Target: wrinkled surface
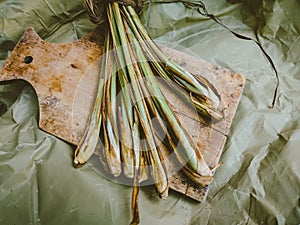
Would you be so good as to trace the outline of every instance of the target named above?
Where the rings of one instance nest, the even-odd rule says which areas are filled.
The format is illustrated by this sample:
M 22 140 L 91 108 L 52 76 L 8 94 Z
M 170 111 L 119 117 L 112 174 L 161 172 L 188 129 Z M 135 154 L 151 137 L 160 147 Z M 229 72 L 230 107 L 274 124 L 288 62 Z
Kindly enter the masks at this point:
M 300 3 L 296 0 L 266 1 L 225 1 L 205 1 L 208 11 L 218 16 L 228 26 L 238 32 L 255 38 L 256 35 L 275 63 L 280 77 L 280 85 L 276 106 L 272 109 L 268 107 L 271 103 L 276 82 L 274 73 L 258 47 L 252 42 L 238 39 L 211 20 L 201 17 L 196 11 L 185 9 L 181 3 L 156 4 L 146 5 L 141 16 L 144 23 L 156 40 L 242 74 L 246 75 L 246 86 L 221 159 L 224 165 L 217 170 L 214 182 L 210 189 L 206 202 L 199 204 L 171 191 L 167 200 L 160 200 L 155 194 L 154 187 L 142 187 L 140 191 L 140 204 L 141 224 L 191 224 L 195 225 L 218 224 L 300 224 L 300 165 L 299 161 L 300 129 L 300 38 Z M 38 115 L 37 98 L 32 87 L 22 82 L 0 83 L 0 105 L 6 104 L 7 111 L 0 115 L 0 224 L 79 224 L 130 224 L 130 205 L 132 188 L 115 183 L 105 178 L 95 169 L 93 161 L 79 169 L 73 169 L 72 162 L 74 147 L 38 129 Z M 43 39 L 52 42 L 66 42 L 76 40 L 94 28 L 82 6 L 82 0 L 66 1 L 42 0 L 0 0 L 0 60 L 5 60 L 13 47 L 27 27 L 32 26 Z

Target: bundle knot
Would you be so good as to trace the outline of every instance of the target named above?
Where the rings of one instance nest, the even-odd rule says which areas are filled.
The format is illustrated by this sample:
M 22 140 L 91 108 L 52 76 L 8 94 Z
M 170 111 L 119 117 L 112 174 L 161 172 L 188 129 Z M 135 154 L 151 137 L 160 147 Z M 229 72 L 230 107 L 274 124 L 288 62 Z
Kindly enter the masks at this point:
M 142 11 L 143 5 L 143 1 L 139 0 L 84 0 L 84 5 L 87 10 L 91 21 L 96 24 L 100 24 L 104 22 L 106 19 L 106 9 L 108 4 L 111 3 L 117 2 L 117 3 L 122 5 L 131 6 L 135 9 L 137 13 L 140 13 Z

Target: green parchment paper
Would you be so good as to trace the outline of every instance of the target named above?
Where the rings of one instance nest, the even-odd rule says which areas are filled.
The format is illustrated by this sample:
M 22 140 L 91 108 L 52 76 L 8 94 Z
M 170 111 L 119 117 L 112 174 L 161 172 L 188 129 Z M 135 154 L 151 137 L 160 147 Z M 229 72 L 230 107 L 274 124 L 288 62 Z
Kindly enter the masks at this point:
M 275 75 L 270 65 L 260 50 L 253 42 L 238 39 L 219 25 L 178 3 L 146 3 L 141 16 L 142 20 L 155 40 L 166 45 L 182 50 L 223 67 L 229 68 L 246 76 L 246 86 L 221 158 L 224 165 L 217 170 L 214 182 L 211 186 L 206 202 L 198 203 L 184 196 L 171 191 L 167 200 L 160 200 L 156 195 L 153 187 L 142 187 L 140 193 L 141 224 L 185 225 L 280 224 L 300 224 L 300 69 L 300 2 L 296 0 L 211 1 L 205 0 L 209 12 L 215 14 L 228 26 L 237 32 L 259 40 L 272 59 L 279 73 L 280 81 L 277 100 L 274 108 L 270 108 L 276 83 Z M 34 89 L 26 83 L 21 81 L 10 82 L 0 83 L 0 225 L 94 225 L 129 224 L 130 220 L 131 187 L 116 183 L 102 176 L 95 167 L 92 160 L 84 167 L 76 170 L 72 165 L 74 147 L 38 129 L 38 106 Z M 96 27 L 90 22 L 81 0 L 68 1 L 64 0 L 0 0 L 0 65 L 5 60 L 27 27 L 32 26 L 43 39 L 57 43 L 73 41 L 83 36 Z

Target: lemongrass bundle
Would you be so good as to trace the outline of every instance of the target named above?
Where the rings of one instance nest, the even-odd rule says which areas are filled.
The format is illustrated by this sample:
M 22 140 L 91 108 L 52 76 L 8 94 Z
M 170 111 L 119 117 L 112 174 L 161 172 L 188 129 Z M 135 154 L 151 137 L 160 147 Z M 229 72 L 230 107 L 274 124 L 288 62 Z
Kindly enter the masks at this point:
M 103 154 L 106 160 L 106 167 L 113 176 L 119 176 L 122 171 L 125 176 L 133 179 L 134 190 L 132 200 L 132 224 L 137 224 L 139 220 L 137 202 L 138 187 L 141 182 L 151 177 L 159 196 L 164 199 L 168 196 L 168 175 L 160 143 L 160 138 L 157 137 L 158 129 L 165 131 L 170 152 L 174 153 L 184 173 L 195 183 L 202 186 L 210 184 L 213 179 L 213 172 L 182 125 L 165 97 L 157 79 L 160 78 L 166 80 L 181 98 L 188 98 L 203 118 L 215 121 L 222 119 L 222 114 L 216 110 L 220 103 L 220 97 L 214 87 L 204 78 L 197 78 L 168 58 L 160 49 L 150 37 L 143 26 L 134 8 L 139 3 L 128 1 L 116 2 L 92 0 L 86 0 L 85 4 L 89 11 L 92 22 L 106 21 L 107 29 L 104 46 L 104 50 L 97 94 L 93 110 L 90 117 L 90 122 L 83 137 L 76 150 L 74 161 L 75 165 L 84 164 L 92 156 L 101 135 L 103 143 Z M 152 119 L 154 117 L 161 118 L 158 126 L 154 126 Z

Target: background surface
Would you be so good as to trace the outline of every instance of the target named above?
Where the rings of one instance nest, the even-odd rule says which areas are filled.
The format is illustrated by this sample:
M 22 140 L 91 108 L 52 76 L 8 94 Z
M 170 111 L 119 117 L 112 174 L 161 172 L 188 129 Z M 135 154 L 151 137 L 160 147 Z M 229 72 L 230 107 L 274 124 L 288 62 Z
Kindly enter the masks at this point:
M 159 3 L 146 4 L 141 17 L 153 38 L 169 46 L 182 50 L 223 67 L 229 68 L 246 76 L 246 86 L 221 159 L 224 164 L 217 172 L 205 203 L 198 203 L 171 191 L 167 200 L 160 200 L 156 195 L 153 187 L 143 187 L 140 192 L 141 224 L 179 225 L 183 224 L 200 225 L 229 224 L 300 224 L 300 150 L 300 12 L 300 3 L 296 0 L 271 0 L 235 1 L 206 0 L 205 3 L 209 12 L 215 14 L 230 28 L 240 33 L 259 40 L 274 62 L 279 73 L 280 83 L 276 105 L 272 109 L 268 107 L 271 103 L 276 82 L 275 76 L 269 63 L 254 42 L 237 39 L 229 32 L 211 20 L 203 17 L 193 10 L 185 8 L 181 3 Z M 130 218 L 131 187 L 118 184 L 103 177 L 91 163 L 79 169 L 73 169 L 72 162 L 74 147 L 38 129 L 38 107 L 35 93 L 31 86 L 23 82 L 0 83 L 0 101 L 7 105 L 7 110 L 0 110 L 0 225 L 14 224 L 19 225 L 29 224 L 46 225 L 70 224 L 75 225 L 87 224 L 92 225 L 129 224 Z M 82 0 L 0 0 L 0 64 L 1 66 L 27 27 L 32 26 L 42 38 L 50 42 L 62 43 L 76 40 L 94 29 L 94 25 L 90 23 L 86 12 L 82 6 Z

